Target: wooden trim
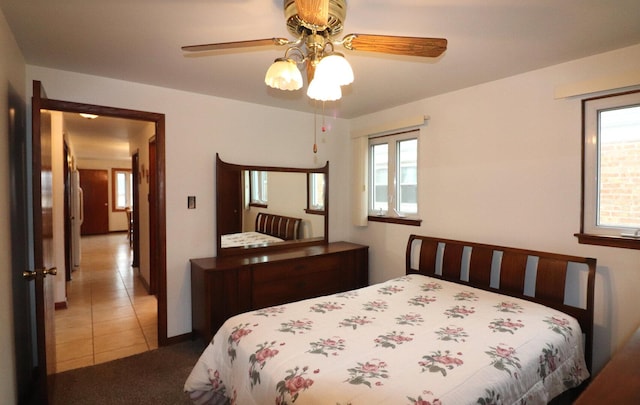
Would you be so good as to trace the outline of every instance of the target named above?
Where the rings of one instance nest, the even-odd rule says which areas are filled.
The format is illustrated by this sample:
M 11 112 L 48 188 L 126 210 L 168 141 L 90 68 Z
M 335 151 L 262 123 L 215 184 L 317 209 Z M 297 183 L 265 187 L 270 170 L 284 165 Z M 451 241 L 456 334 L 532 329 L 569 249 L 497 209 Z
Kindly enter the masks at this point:
M 578 243 L 583 244 L 596 245 L 613 247 L 631 249 L 640 250 L 640 239 L 628 238 L 616 236 L 604 235 L 596 235 L 580 233 L 573 234 L 578 238 Z
M 160 346 L 168 344 L 167 329 L 168 325 L 167 320 L 167 273 L 166 250 L 166 152 L 165 115 L 163 113 L 156 121 L 156 158 L 157 162 L 156 166 L 157 194 L 158 214 L 157 218 L 158 222 L 157 230 L 158 234 L 158 258 L 157 262 L 158 268 L 158 336 Z
M 145 289 L 148 293 L 150 292 L 150 288 L 149 284 L 144 277 L 141 276 L 143 275 L 138 274 L 138 278 L 141 283 Z
M 229 163 L 224 161 L 220 158 L 219 154 L 216 154 L 216 161 L 223 165 L 227 169 L 237 170 L 260 171 L 290 172 L 307 173 L 313 172 L 314 173 L 328 173 L 328 168 L 329 162 L 327 161 L 325 165 L 321 167 L 315 168 L 288 167 L 268 166 L 246 165 Z
M 369 221 L 376 222 L 391 223 L 404 225 L 415 226 L 420 226 L 422 221 L 421 219 L 413 219 L 396 217 L 380 216 L 375 216 L 369 215 L 368 218 Z
M 305 213 L 312 215 L 326 215 L 326 213 L 324 210 L 306 209 L 305 208 Z
M 55 302 L 54 305 L 55 310 L 60 310 L 67 309 L 68 307 L 66 300 L 61 302 Z

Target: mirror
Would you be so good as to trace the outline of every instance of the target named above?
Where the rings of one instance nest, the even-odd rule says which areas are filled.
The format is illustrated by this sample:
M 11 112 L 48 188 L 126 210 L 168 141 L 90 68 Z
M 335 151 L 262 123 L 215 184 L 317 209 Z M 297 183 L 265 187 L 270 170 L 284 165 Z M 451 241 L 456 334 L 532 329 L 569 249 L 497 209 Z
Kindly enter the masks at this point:
M 256 250 L 269 251 L 295 246 L 304 246 L 328 243 L 328 176 L 329 164 L 319 168 L 305 168 L 271 167 L 224 163 L 216 153 L 216 193 L 217 255 L 222 256 L 249 253 Z

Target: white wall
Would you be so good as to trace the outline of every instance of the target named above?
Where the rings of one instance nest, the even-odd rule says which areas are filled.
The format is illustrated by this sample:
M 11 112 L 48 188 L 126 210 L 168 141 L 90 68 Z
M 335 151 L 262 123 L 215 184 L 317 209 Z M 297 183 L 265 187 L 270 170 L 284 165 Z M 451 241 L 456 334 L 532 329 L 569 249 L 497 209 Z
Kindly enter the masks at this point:
M 573 234 L 580 231 L 581 177 L 581 103 L 579 98 L 553 99 L 556 87 L 586 80 L 620 75 L 640 65 L 640 45 L 567 63 L 434 97 L 352 120 L 351 129 L 353 133 L 420 114 L 431 116 L 420 136 L 419 201 L 422 226 L 416 227 L 371 222 L 367 227 L 353 229 L 351 239 L 370 246 L 370 282 L 377 282 L 401 275 L 404 269 L 404 247 L 409 234 L 415 233 L 594 257 L 598 259 L 595 300 L 595 338 L 594 359 L 595 369 L 599 370 L 613 351 L 623 343 L 640 324 L 637 291 L 640 286 L 640 251 L 578 244 Z
M 330 240 L 343 239 L 348 231 L 342 224 L 348 223 L 348 211 L 342 201 L 348 190 L 344 174 L 348 172 L 348 121 L 329 118 L 332 131 L 320 136 L 317 156 L 312 153 L 314 120 L 312 115 L 146 85 L 31 66 L 27 66 L 27 80 L 41 80 L 49 98 L 54 99 L 162 113 L 166 114 L 166 167 L 167 235 L 168 337 L 191 332 L 189 258 L 215 256 L 215 153 L 219 153 L 223 160 L 233 163 L 279 166 L 318 167 L 330 159 Z M 197 196 L 196 210 L 187 210 L 187 196 Z M 288 145 L 284 154 L 282 145 Z
M 139 274 L 145 279 L 147 287 L 150 284 L 150 250 L 149 227 L 149 202 L 148 198 L 149 188 L 148 178 L 149 158 L 149 141 L 155 134 L 155 127 L 154 123 L 150 123 L 135 138 L 130 140 L 129 150 L 132 157 L 138 151 L 138 164 L 140 168 L 138 190 L 138 239 L 139 251 L 138 264 Z
M 21 246 L 11 246 L 10 203 L 10 187 L 8 119 L 9 114 L 8 97 L 10 87 L 26 101 L 25 86 L 25 64 L 24 59 L 6 22 L 4 15 L 0 9 L 0 66 L 0 245 L 2 252 L 0 256 L 0 308 L 0 362 L 0 403 L 9 404 L 17 402 L 17 392 L 15 372 L 15 353 L 13 317 L 12 272 L 12 251 L 25 248 Z

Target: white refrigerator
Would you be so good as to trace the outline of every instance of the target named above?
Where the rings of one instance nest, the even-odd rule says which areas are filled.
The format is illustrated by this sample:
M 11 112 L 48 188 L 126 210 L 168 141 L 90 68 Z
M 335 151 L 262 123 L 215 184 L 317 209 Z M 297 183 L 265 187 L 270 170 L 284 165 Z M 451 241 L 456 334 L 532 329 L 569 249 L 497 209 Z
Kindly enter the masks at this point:
M 77 267 L 80 265 L 81 255 L 81 227 L 83 220 L 83 195 L 80 183 L 79 173 L 76 169 L 70 172 L 71 206 L 71 241 L 72 263 L 73 267 Z

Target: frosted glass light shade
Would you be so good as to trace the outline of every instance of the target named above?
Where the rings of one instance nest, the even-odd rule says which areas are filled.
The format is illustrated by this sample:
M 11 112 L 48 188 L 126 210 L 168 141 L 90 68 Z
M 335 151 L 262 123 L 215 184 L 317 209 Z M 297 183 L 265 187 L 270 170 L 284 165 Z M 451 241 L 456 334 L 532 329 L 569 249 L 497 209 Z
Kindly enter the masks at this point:
M 308 87 L 307 92 L 308 97 L 316 100 L 323 101 L 334 101 L 340 99 L 342 95 L 340 86 L 334 83 L 320 79 L 316 76 L 311 82 Z
M 265 76 L 265 83 L 271 87 L 282 90 L 297 90 L 301 88 L 303 84 L 302 76 L 300 71 L 297 67 L 296 63 L 293 59 L 277 58 L 269 68 Z
M 321 59 L 317 66 L 315 74 L 320 76 L 324 80 L 331 80 L 341 86 L 351 84 L 354 80 L 354 76 L 353 71 L 348 61 L 339 53 L 333 53 Z

